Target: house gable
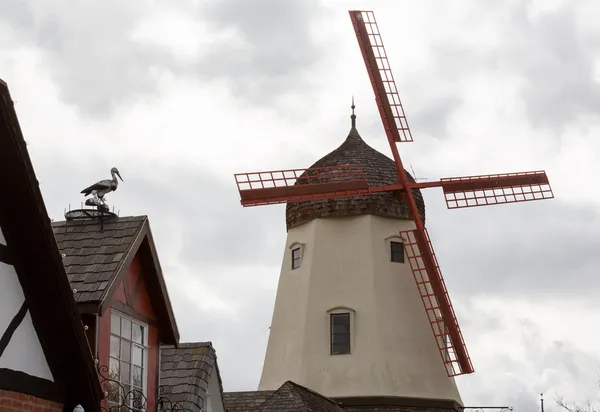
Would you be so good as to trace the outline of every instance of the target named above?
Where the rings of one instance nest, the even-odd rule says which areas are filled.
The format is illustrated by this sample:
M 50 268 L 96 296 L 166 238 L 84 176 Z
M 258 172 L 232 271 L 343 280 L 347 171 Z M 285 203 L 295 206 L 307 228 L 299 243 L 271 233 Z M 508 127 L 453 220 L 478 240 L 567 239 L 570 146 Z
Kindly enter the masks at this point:
M 103 314 L 109 306 L 125 302 L 114 299 L 115 293 L 122 292 L 126 298 L 135 291 L 135 281 L 124 280 L 129 288 L 123 289 L 123 279 L 130 271 L 132 263 L 137 259 L 144 272 L 143 280 L 146 284 L 147 298 L 152 304 L 161 333 L 161 343 L 174 344 L 179 341 L 179 334 L 154 243 L 147 216 L 107 218 L 101 223 L 96 220 L 90 219 L 56 222 L 52 224 L 54 233 L 63 257 L 63 261 L 69 282 L 74 290 L 79 309 L 82 314 Z
M 1 334 L 0 345 L 3 349 L 0 359 L 0 394 L 5 399 L 26 398 L 31 405 L 40 405 L 47 401 L 54 400 L 58 402 L 46 405 L 50 411 L 62 407 L 71 411 L 78 403 L 88 412 L 98 412 L 102 393 L 87 341 L 51 228 L 46 209 L 6 83 L 0 80 L 0 175 L 4 178 L 0 190 L 0 226 L 2 231 L 0 249 L 0 309 Z

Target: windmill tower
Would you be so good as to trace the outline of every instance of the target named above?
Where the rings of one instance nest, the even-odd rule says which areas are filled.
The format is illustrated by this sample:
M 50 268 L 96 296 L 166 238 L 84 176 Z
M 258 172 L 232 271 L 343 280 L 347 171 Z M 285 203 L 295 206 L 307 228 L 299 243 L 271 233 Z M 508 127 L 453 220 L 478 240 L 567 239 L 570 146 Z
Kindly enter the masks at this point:
M 449 400 L 462 403 L 453 376 L 473 373 L 473 368 L 425 226 L 425 209 L 420 189 L 442 187 L 449 209 L 553 198 L 545 171 L 452 178 L 417 183 L 404 169 L 396 143 L 413 141 L 372 12 L 350 11 L 350 16 L 375 94 L 376 100 L 393 156 L 393 160 L 369 147 L 358 133 L 354 111 L 350 131 L 342 145 L 307 169 L 236 174 L 242 205 L 251 206 L 286 203 L 287 238 L 266 355 L 259 390 L 274 390 L 289 379 L 332 398 L 386 396 Z

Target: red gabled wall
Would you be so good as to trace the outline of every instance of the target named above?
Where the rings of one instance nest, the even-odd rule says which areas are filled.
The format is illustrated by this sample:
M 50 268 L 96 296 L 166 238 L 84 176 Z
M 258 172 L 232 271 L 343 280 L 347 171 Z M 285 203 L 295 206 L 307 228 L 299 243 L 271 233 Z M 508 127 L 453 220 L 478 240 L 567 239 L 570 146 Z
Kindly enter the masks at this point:
M 98 354 L 100 365 L 108 365 L 110 350 L 110 326 L 111 310 L 115 309 L 148 325 L 148 352 L 147 398 L 146 411 L 156 410 L 156 395 L 158 383 L 158 366 L 159 334 L 157 318 L 152 306 L 147 287 L 147 278 L 141 266 L 140 260 L 137 255 L 132 261 L 124 278 L 117 286 L 110 306 L 105 311 L 99 319 Z M 129 311 L 120 310 L 122 305 L 126 306 Z

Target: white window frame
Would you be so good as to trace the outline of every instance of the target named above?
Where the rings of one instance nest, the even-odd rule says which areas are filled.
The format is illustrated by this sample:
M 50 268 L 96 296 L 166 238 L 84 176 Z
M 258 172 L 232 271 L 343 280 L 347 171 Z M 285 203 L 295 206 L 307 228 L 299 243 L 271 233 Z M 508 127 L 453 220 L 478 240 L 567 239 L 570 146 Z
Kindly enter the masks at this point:
M 125 314 L 112 308 L 111 311 L 109 330 L 109 374 L 110 372 L 110 360 L 112 357 L 110 354 L 110 337 L 114 336 L 118 336 L 120 340 L 125 340 L 131 343 L 132 347 L 135 345 L 142 347 L 142 393 L 145 401 L 144 408 L 139 410 L 142 411 L 146 410 L 148 397 L 147 398 L 148 376 L 148 352 L 149 348 L 148 341 L 148 324 Z M 115 315 L 122 319 L 127 319 L 133 324 L 136 324 L 143 327 L 143 344 L 134 343 L 132 339 L 127 339 L 122 336 L 120 330 L 119 335 L 114 335 L 112 331 L 112 315 Z M 130 384 L 129 382 L 130 391 L 134 391 L 133 384 L 133 375 L 134 371 L 133 358 L 130 362 Z M 127 406 L 134 410 L 133 405 L 130 406 L 131 398 L 127 400 Z M 125 385 L 119 378 L 119 384 Z M 109 411 L 112 403 L 109 400 Z M 122 320 L 118 321 L 121 326 Z M 113 402 L 111 406 L 116 406 Z M 119 353 L 119 361 L 121 361 Z M 120 369 L 119 371 L 119 376 L 120 378 Z

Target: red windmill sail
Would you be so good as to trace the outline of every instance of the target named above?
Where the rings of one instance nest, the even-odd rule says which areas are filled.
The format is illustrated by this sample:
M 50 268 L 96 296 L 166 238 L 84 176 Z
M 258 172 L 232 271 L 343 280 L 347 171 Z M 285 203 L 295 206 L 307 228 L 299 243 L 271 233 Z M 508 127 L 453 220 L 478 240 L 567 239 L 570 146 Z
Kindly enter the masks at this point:
M 375 18 L 372 11 L 349 11 L 350 16 L 373 89 L 380 115 L 393 156 L 398 176 L 397 184 L 385 186 L 369 187 L 360 166 L 354 165 L 235 174 L 242 206 L 252 206 L 364 195 L 382 192 L 394 192 L 402 195 L 408 206 L 415 224 L 415 229 L 400 232 L 411 269 L 448 376 L 472 373 L 473 367 L 428 234 L 417 208 L 412 189 L 442 187 L 448 209 L 518 202 L 554 198 L 545 171 L 446 178 L 436 181 L 419 183 L 411 181 L 403 166 L 396 143 L 413 141 L 412 136 L 391 70 Z

